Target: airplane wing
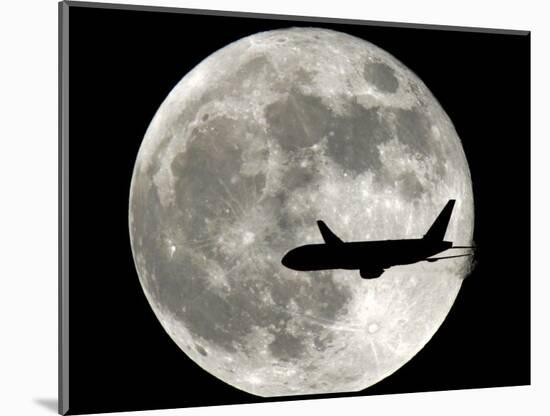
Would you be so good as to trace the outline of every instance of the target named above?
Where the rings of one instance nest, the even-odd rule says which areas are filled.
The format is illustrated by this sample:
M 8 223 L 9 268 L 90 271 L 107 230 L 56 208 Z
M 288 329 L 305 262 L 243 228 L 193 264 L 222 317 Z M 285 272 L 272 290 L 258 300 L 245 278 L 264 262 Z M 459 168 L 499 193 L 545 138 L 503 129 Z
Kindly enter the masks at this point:
M 440 260 L 453 258 L 470 256 L 474 255 L 472 254 L 463 254 L 463 255 L 445 256 L 444 257 L 430 258 L 425 259 L 424 261 L 430 262 L 434 262 Z
M 342 244 L 343 242 L 340 238 L 333 233 L 323 221 L 316 221 L 322 236 L 326 244 Z

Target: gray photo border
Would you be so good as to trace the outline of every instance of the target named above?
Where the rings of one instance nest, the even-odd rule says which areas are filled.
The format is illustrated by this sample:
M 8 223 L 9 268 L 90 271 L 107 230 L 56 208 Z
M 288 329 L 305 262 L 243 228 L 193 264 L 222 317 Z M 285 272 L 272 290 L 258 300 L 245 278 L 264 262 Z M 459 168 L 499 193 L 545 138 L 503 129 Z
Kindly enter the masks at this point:
M 58 133 L 59 137 L 58 146 L 58 271 L 59 275 L 58 288 L 58 412 L 63 415 L 69 411 L 69 231 L 69 201 L 68 197 L 69 185 L 69 57 L 69 2 L 59 2 L 58 7 L 58 58 Z

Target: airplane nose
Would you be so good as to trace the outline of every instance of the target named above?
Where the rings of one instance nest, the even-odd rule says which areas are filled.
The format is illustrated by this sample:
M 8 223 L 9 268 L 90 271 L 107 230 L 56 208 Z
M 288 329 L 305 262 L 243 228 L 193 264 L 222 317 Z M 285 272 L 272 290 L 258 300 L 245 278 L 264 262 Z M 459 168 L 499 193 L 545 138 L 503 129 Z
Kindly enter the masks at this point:
M 293 254 L 292 250 L 285 254 L 281 260 L 282 265 L 283 265 L 288 268 L 292 268 L 293 260 L 292 262 Z
M 289 253 L 288 253 L 284 255 L 281 261 L 282 265 L 286 266 L 284 267 L 289 267 Z

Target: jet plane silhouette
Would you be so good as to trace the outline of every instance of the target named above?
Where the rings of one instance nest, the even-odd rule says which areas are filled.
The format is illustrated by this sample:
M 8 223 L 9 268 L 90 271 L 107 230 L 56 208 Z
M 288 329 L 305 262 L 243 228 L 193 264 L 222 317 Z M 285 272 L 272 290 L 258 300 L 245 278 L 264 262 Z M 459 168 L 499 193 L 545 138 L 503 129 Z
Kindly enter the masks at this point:
M 430 257 L 437 254 L 450 249 L 458 249 L 475 248 L 471 246 L 453 246 L 452 242 L 443 240 L 456 200 L 449 200 L 423 238 L 413 239 L 349 242 L 344 242 L 330 230 L 323 221 L 317 221 L 318 226 L 325 243 L 300 246 L 289 251 L 281 260 L 282 264 L 288 268 L 299 271 L 310 271 L 336 269 L 359 270 L 361 278 L 366 279 L 377 278 L 383 274 L 385 270 L 393 266 L 410 264 L 422 261 L 433 262 L 445 259 L 468 256 L 473 254 L 466 254 L 438 257 Z

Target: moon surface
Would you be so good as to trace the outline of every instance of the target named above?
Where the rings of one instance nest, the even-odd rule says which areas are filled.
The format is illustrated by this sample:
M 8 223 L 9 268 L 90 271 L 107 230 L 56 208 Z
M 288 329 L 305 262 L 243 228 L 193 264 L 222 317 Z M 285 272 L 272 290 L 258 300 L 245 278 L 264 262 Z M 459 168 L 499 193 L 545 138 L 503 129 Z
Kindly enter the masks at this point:
M 449 198 L 457 200 L 445 238 L 459 245 L 471 244 L 474 220 L 472 186 L 468 166 L 459 138 L 448 116 L 421 80 L 389 53 L 359 38 L 326 29 L 294 28 L 259 33 L 236 41 L 207 57 L 177 84 L 159 108 L 146 133 L 135 164 L 130 192 L 129 225 L 133 255 L 143 291 L 164 329 L 189 358 L 212 375 L 237 388 L 262 397 L 359 391 L 385 378 L 409 361 L 432 337 L 446 317 L 471 266 L 468 257 L 389 268 L 379 279 L 362 280 L 358 271 L 334 270 L 315 272 L 294 272 L 281 265 L 282 255 L 298 245 L 323 242 L 315 221 L 322 218 L 343 241 L 418 238 L 424 234 Z

